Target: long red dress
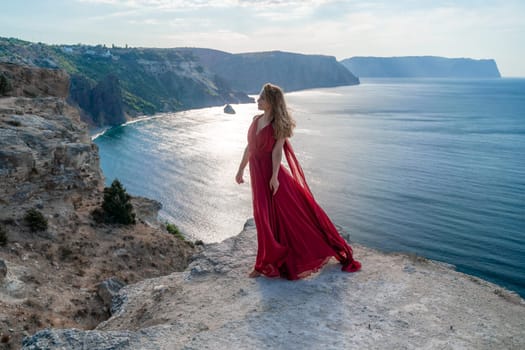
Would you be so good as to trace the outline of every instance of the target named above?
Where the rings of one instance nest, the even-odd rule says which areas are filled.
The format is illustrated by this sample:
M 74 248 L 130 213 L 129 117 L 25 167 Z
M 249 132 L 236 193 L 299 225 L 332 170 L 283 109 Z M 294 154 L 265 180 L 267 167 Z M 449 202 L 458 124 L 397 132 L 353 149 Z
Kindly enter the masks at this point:
M 253 199 L 253 213 L 257 231 L 258 250 L 254 269 L 268 277 L 282 277 L 293 280 L 305 277 L 321 268 L 331 257 L 335 257 L 343 266 L 342 271 L 353 272 L 361 269 L 361 264 L 352 258 L 352 249 L 340 235 L 334 225 L 320 206 L 316 202 L 307 184 L 302 170 L 287 139 L 284 145 L 284 152 L 291 172 L 281 164 L 278 175 L 279 186 L 276 194 L 272 195 L 269 184 L 272 173 L 272 152 L 275 141 L 273 127 L 271 123 L 257 133 L 258 118 L 255 118 L 248 131 L 249 164 Z

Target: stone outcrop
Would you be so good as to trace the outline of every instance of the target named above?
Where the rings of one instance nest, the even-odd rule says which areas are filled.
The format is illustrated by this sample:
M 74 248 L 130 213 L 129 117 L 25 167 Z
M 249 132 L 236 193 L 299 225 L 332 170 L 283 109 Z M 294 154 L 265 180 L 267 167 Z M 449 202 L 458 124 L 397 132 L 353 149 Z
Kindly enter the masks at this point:
M 235 110 L 233 108 L 230 104 L 227 104 L 224 108 L 224 110 L 223 108 L 224 113 L 229 114 L 236 114 Z
M 10 87 L 2 96 L 28 97 L 32 98 L 37 97 L 51 97 L 66 98 L 68 94 L 69 84 L 69 80 L 67 75 L 64 71 L 22 66 L 14 64 L 4 63 L 0 63 L 0 75 L 4 75 Z
M 253 349 L 324 349 L 438 349 L 517 349 L 524 348 L 525 302 L 516 295 L 488 282 L 455 271 L 449 266 L 417 257 L 400 254 L 386 254 L 354 244 L 355 255 L 363 264 L 363 270 L 352 274 L 341 272 L 339 263 L 331 262 L 319 273 L 307 279 L 298 281 L 246 277 L 255 260 L 256 234 L 253 222 L 248 222 L 242 233 L 221 243 L 208 245 L 184 271 L 123 287 L 115 298 L 116 304 L 113 316 L 90 332 L 68 329 L 42 331 L 24 340 L 24 349 L 82 349 L 86 348 L 153 349 L 230 349 L 234 348 Z
M 104 281 L 98 285 L 97 289 L 97 293 L 104 303 L 105 306 L 111 310 L 113 297 L 117 295 L 118 291 L 124 287 L 125 285 L 123 282 L 114 277 L 113 277 Z
M 18 67 L 7 64 L 0 64 L 0 71 L 9 76 L 13 86 L 11 97 L 0 99 L 0 181 L 2 185 L 0 189 L 0 204 L 32 204 L 35 200 L 42 201 L 56 194 L 72 200 L 77 195 L 99 190 L 103 184 L 103 179 L 99 164 L 98 150 L 96 145 L 91 142 L 86 124 L 80 122 L 78 111 L 68 105 L 65 101 L 69 87 L 69 78 L 63 71 L 24 67 Z

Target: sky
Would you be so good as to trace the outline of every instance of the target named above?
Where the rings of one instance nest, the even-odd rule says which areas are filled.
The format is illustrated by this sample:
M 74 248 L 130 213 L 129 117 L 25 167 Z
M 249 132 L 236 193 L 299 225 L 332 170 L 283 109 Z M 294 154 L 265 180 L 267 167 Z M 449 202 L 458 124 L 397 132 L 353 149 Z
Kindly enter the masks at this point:
M 50 44 L 99 44 L 138 47 L 200 47 L 216 49 L 232 53 L 280 50 L 291 52 L 334 56 L 339 60 L 355 56 L 413 56 L 428 55 L 454 58 L 463 57 L 478 59 L 494 58 L 503 77 L 525 77 L 525 0 L 468 0 L 462 1 L 398 0 L 345 1 L 339 0 L 92 0 L 0 0 L 0 36 Z

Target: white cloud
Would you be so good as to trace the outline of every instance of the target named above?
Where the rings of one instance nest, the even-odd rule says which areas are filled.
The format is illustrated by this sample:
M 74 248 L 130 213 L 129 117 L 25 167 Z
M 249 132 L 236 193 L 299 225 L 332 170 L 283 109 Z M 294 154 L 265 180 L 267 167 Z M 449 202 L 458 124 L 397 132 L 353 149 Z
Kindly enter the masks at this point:
M 381 0 L 182 0 L 77 0 L 61 7 L 59 1 L 49 2 L 48 13 L 31 13 L 32 8 L 39 8 L 36 0 L 27 0 L 35 5 L 13 6 L 12 14 L 1 10 L 0 16 L 6 28 L 4 35 L 13 35 L 29 40 L 58 43 L 62 41 L 100 43 L 127 43 L 133 46 L 160 47 L 186 46 L 215 48 L 230 52 L 264 51 L 275 50 L 332 55 L 340 59 L 357 55 L 384 56 L 423 55 L 437 55 L 451 57 L 495 58 L 504 74 L 525 76 L 525 47 L 522 43 L 525 32 L 525 2 L 521 0 L 464 0 L 460 1 L 402 0 L 393 1 Z M 76 10 L 64 14 L 65 8 Z M 35 23 L 27 21 L 36 18 Z
M 93 3 L 116 5 L 127 7 L 133 7 L 165 9 L 185 9 L 190 8 L 213 7 L 221 8 L 228 7 L 252 7 L 258 9 L 264 8 L 289 6 L 312 7 L 318 6 L 329 2 L 333 2 L 335 0 L 77 0 L 78 2 Z
M 234 46 L 242 47 L 249 44 L 252 39 L 251 37 L 243 33 L 225 30 L 221 30 L 214 32 L 199 32 L 193 33 L 189 36 L 183 33 L 166 34 L 159 38 L 162 42 L 167 42 L 169 47 L 195 47 L 212 48 L 231 52 L 232 42 Z

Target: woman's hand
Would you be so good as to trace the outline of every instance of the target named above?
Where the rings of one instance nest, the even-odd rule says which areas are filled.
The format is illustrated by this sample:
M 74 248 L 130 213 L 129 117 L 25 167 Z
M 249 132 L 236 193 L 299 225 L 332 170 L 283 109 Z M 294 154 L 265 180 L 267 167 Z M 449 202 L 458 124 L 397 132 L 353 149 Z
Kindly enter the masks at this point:
M 275 195 L 279 187 L 279 182 L 277 178 L 277 177 L 272 176 L 270 180 L 269 186 L 270 184 L 270 190 L 272 191 L 272 195 Z
M 239 169 L 236 175 L 235 179 L 238 184 L 244 183 L 243 176 L 244 170 L 240 169 Z

